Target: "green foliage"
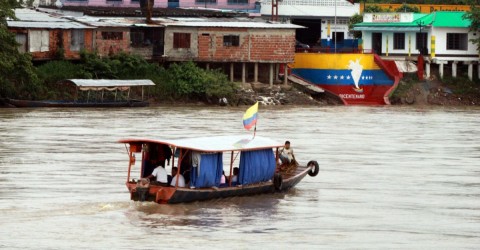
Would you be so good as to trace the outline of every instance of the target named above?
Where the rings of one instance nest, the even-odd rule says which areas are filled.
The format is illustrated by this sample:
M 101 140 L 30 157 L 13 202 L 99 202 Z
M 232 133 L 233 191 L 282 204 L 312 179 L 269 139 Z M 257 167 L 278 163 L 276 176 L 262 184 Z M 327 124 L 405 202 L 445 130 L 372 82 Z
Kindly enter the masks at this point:
M 153 88 L 149 88 L 147 95 L 153 96 L 159 100 L 187 100 L 208 101 L 216 98 L 225 97 L 229 98 L 233 96 L 237 88 L 233 83 L 229 82 L 226 75 L 219 71 L 215 71 L 205 70 L 198 67 L 192 62 L 173 64 L 167 69 L 165 69 L 156 64 L 149 63 L 139 56 L 126 54 L 119 54 L 109 58 L 101 58 L 95 54 L 81 52 L 81 62 L 75 64 L 68 61 L 55 61 L 49 62 L 38 67 L 38 73 L 44 88 L 43 97 L 54 98 L 60 96 L 65 96 L 64 90 L 60 89 L 56 83 L 61 80 L 74 78 L 99 79 L 150 79 L 157 85 Z
M 59 81 L 67 79 L 84 78 L 88 75 L 83 69 L 82 65 L 75 64 L 69 61 L 52 61 L 44 64 L 38 67 L 38 75 L 42 83 L 46 85 L 51 83 L 55 83 Z
M 480 89 L 478 83 L 473 82 L 468 79 L 468 77 L 462 75 L 455 78 L 451 77 L 446 77 L 441 81 L 452 90 L 454 94 L 463 95 L 475 95 L 480 96 Z
M 175 99 L 210 100 L 213 98 L 219 98 L 224 97 L 231 98 L 237 88 L 235 84 L 228 81 L 227 76 L 219 71 L 215 71 L 205 70 L 198 67 L 192 62 L 186 62 L 180 64 L 174 63 L 165 71 L 164 82 L 162 82 L 165 96 L 170 96 Z
M 381 6 L 375 5 L 367 5 L 365 8 L 364 12 L 367 13 L 373 13 L 384 12 L 388 12 L 388 10 L 385 10 L 380 7 Z
M 417 78 L 416 74 L 405 74 L 403 78 L 399 83 L 392 95 L 392 98 L 396 99 L 394 98 L 400 99 L 400 98 L 405 96 L 408 91 L 410 91 L 418 80 L 418 76 Z
M 19 3 L 14 0 L 2 0 L 0 3 L 0 97 L 14 97 L 35 98 L 39 88 L 38 81 L 35 70 L 32 64 L 30 55 L 26 54 L 22 54 L 18 52 L 14 34 L 8 31 L 7 26 L 7 19 L 11 19 L 15 18 L 13 8 L 15 7 L 19 7 Z
M 403 5 L 398 8 L 393 11 L 395 12 L 409 12 L 420 13 L 420 9 L 418 7 L 404 3 Z
M 472 1 L 471 10 L 465 13 L 464 16 L 465 19 L 470 19 L 471 23 L 470 27 L 470 31 L 478 33 L 480 32 L 480 8 L 475 5 Z M 470 39 L 471 42 L 477 45 L 477 51 L 479 51 L 480 53 L 480 36 L 476 38 Z
M 358 23 L 362 23 L 363 21 L 363 16 L 359 14 L 355 14 L 349 19 L 349 23 L 348 24 L 349 30 L 353 30 L 353 26 Z M 360 31 L 353 31 L 353 36 L 356 38 L 361 38 L 362 36 L 362 32 Z

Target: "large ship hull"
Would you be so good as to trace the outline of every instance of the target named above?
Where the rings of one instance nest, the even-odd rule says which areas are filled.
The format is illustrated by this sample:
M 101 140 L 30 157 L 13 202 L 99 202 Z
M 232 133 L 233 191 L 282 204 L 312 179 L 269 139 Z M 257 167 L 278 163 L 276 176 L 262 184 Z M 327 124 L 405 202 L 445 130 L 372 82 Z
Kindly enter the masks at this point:
M 356 53 L 344 54 L 310 53 L 297 53 L 295 57 L 295 62 L 290 65 L 292 75 L 321 88 L 341 98 L 345 104 L 380 105 L 390 104 L 388 97 L 396 87 L 400 77 L 395 66 L 382 60 L 373 54 L 354 54 Z

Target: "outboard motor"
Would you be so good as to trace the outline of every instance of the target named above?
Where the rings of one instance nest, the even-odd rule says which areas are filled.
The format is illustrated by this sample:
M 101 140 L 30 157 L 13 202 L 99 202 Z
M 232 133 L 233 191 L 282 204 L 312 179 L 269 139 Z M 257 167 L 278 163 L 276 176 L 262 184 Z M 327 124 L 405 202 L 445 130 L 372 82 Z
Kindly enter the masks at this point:
M 146 178 L 142 178 L 137 182 L 136 191 L 137 196 L 139 200 L 140 201 L 142 202 L 148 200 L 149 190 L 150 181 Z

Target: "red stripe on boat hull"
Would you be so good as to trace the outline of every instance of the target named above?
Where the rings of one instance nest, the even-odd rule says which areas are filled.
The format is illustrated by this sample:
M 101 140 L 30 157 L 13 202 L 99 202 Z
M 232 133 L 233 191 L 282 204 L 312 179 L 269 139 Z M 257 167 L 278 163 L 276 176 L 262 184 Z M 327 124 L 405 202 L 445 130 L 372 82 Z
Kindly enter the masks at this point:
M 386 93 L 393 87 L 388 85 L 366 85 L 362 86 L 362 91 L 356 91 L 352 86 L 344 85 L 335 85 L 319 84 L 315 85 L 333 94 L 339 96 L 343 100 L 346 105 L 386 105 L 385 98 Z

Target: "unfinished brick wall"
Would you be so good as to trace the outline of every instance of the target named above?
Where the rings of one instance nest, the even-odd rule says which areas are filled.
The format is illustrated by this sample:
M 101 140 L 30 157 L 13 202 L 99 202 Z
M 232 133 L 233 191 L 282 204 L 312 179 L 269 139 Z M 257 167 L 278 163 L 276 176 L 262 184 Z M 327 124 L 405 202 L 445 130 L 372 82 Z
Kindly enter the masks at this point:
M 128 29 L 100 29 L 95 31 L 95 48 L 99 56 L 105 57 L 123 52 L 129 53 L 130 49 L 130 33 Z M 118 32 L 122 34 L 121 39 L 104 39 L 102 32 Z
M 64 32 L 63 38 L 64 42 L 64 53 L 65 59 L 79 59 L 80 57 L 80 52 L 83 50 L 90 52 L 94 51 L 93 44 L 93 30 L 89 29 L 84 31 L 84 48 L 77 51 L 72 51 L 71 48 L 71 41 L 72 37 L 71 32 L 69 29 L 68 32 Z
M 279 62 L 284 63 L 289 62 L 293 62 L 295 54 L 295 29 L 287 29 L 265 30 L 263 31 L 258 29 L 251 33 L 251 60 L 258 62 Z
M 198 61 L 223 62 L 277 62 L 281 63 L 288 62 L 292 62 L 294 58 L 295 48 L 295 33 L 294 29 L 259 29 L 237 28 L 201 28 L 198 33 Z M 224 45 L 224 37 L 230 35 L 239 35 L 239 46 Z

